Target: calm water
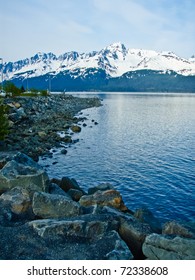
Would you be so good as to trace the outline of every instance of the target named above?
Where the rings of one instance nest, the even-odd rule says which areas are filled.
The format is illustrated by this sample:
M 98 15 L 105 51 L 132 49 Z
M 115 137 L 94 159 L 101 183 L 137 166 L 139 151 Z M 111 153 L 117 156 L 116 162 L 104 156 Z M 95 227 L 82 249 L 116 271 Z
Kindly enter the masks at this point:
M 59 177 L 66 176 L 75 178 L 84 189 L 91 187 L 103 182 L 110 182 L 120 191 L 126 204 L 130 209 L 135 210 L 141 206 L 145 206 L 151 210 L 156 216 L 166 220 L 174 219 L 187 221 L 194 220 L 195 216 L 195 101 L 195 95 L 188 95 L 122 94 L 99 94 L 98 96 L 103 99 L 103 107 L 88 109 L 83 111 L 83 115 L 89 119 L 84 122 L 88 125 L 82 128 L 82 132 L 73 137 L 79 138 L 79 142 L 68 148 L 68 155 L 62 155 L 59 150 L 55 152 L 52 159 L 40 160 L 41 165 L 49 165 L 46 169 L 51 177 Z M 99 125 L 94 125 L 93 120 L 97 121 Z M 56 160 L 58 163 L 53 165 Z

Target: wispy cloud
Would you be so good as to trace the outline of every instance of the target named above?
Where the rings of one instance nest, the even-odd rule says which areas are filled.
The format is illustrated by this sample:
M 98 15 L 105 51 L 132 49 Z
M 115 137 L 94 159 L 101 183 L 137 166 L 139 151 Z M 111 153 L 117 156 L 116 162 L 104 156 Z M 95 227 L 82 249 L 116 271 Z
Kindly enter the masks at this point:
M 71 31 L 72 33 L 87 34 L 92 34 L 93 32 L 92 28 L 91 28 L 88 26 L 72 20 L 68 21 L 63 24 L 65 30 L 67 31 Z
M 194 0 L 123 0 L 46 0 L 9 0 L 2 3 L 0 13 L 1 21 L 3 26 L 0 30 L 0 38 L 3 38 L 5 44 L 0 44 L 0 55 L 9 59 L 20 58 L 32 55 L 38 51 L 52 51 L 58 54 L 71 50 L 86 51 L 97 50 L 116 41 L 121 41 L 129 47 L 136 48 L 143 48 L 161 50 L 171 50 L 182 56 L 188 57 L 195 52 L 195 20 L 194 16 L 195 4 Z

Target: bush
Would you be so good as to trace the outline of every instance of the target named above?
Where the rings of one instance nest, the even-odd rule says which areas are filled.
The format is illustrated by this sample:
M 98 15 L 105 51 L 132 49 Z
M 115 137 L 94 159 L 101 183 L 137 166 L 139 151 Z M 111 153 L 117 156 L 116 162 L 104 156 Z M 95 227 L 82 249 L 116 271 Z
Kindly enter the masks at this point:
M 3 100 L 4 99 L 0 98 L 0 141 L 2 141 L 6 138 L 5 137 L 8 133 L 8 125 L 9 127 L 8 119 L 6 114 L 7 110 L 7 106 L 5 104 L 4 106 Z
M 16 96 L 20 95 L 21 91 L 19 88 L 18 88 L 12 83 L 8 81 L 8 82 L 5 83 L 4 88 L 5 92 L 8 93 L 12 93 L 12 96 Z
M 42 96 L 47 96 L 48 95 L 48 91 L 46 90 L 42 90 L 40 91 Z

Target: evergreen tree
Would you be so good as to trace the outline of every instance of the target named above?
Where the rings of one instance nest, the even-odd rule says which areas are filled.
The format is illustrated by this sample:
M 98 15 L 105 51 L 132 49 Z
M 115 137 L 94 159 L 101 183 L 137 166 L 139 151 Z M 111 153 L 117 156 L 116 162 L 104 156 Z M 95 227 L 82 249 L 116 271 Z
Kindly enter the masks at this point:
M 11 82 L 7 81 L 4 85 L 4 89 L 6 93 L 10 93 L 8 92 L 12 93 L 13 97 L 14 96 L 20 95 L 21 92 L 19 88 L 18 88 Z
M 4 99 L 0 98 L 0 141 L 2 141 L 6 138 L 5 137 L 8 133 L 8 119 L 6 114 L 7 108 L 7 106 L 3 104 L 3 100 Z
M 25 92 L 25 89 L 23 85 L 22 85 L 20 89 L 21 93 Z

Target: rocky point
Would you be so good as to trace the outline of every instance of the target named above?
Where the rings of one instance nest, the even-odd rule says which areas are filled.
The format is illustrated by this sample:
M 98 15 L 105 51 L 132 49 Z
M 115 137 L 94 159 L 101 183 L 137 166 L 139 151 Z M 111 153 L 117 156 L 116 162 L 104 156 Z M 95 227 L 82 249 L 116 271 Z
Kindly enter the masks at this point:
M 83 118 L 81 113 L 80 117 L 74 117 L 77 113 L 84 109 L 101 105 L 101 101 L 97 98 L 80 98 L 65 94 L 54 94 L 46 96 L 5 98 L 4 101 L 8 108 L 9 128 L 9 133 L 5 140 L 4 147 L 0 150 L 15 151 L 21 151 L 28 155 L 38 162 L 38 156 L 45 154 L 49 154 L 50 149 L 54 147 L 63 147 L 74 142 L 71 136 L 72 133 L 79 133 L 82 127 L 78 125 L 78 122 L 84 123 L 85 118 Z M 64 137 L 62 137 L 57 133 L 61 131 L 65 131 Z

